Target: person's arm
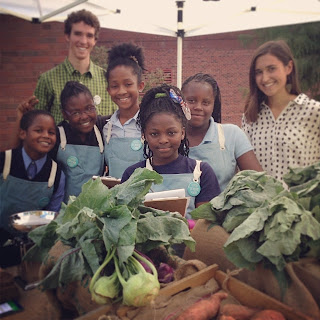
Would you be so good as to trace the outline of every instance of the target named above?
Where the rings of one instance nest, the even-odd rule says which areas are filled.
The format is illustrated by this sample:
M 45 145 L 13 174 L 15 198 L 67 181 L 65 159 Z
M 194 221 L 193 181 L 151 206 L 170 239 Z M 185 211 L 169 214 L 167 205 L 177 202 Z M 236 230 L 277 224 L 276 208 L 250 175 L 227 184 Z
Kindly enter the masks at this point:
M 237 163 L 238 167 L 241 171 L 244 170 L 248 170 L 263 171 L 263 169 L 260 164 L 257 158 L 256 157 L 255 153 L 252 150 L 245 153 L 237 159 Z
M 56 191 L 57 192 L 54 192 L 50 200 L 50 202 L 47 206 L 46 209 L 49 211 L 59 212 L 64 198 L 65 190 L 65 175 L 63 171 L 61 171 L 61 175 L 59 185 Z
M 260 164 L 253 150 L 253 148 L 250 141 L 248 137 L 243 130 L 238 127 L 235 127 L 236 131 L 235 132 L 235 155 L 237 163 L 237 165 L 240 171 L 244 170 L 248 170 L 263 171 L 263 169 Z
M 11 136 L 10 145 L 12 149 L 13 149 L 19 146 L 20 142 L 19 134 L 20 130 L 20 122 L 23 115 L 27 112 L 34 109 L 34 107 L 39 101 L 35 96 L 31 96 L 26 100 L 20 103 L 17 108 L 16 111 L 17 113 L 16 120 Z

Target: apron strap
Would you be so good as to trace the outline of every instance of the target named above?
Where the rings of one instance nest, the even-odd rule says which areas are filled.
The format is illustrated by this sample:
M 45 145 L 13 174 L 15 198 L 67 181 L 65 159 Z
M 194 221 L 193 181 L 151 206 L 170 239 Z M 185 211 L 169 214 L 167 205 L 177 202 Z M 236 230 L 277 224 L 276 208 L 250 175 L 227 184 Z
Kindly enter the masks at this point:
M 196 160 L 196 164 L 193 174 L 193 180 L 194 182 L 198 182 L 200 177 L 202 173 L 201 169 L 200 168 L 201 160 Z
M 6 180 L 10 172 L 11 164 L 12 154 L 12 150 L 6 150 L 5 153 L 5 160 L 3 170 L 3 179 Z
M 101 155 L 102 154 L 104 150 L 104 146 L 101 134 L 97 126 L 95 125 L 94 124 L 94 129 L 95 133 L 98 143 L 100 151 Z
M 58 127 L 60 134 L 60 145 L 62 150 L 65 150 L 66 144 L 67 142 L 64 128 L 62 126 L 58 126 Z
M 107 134 L 106 141 L 108 145 L 111 137 L 112 125 L 111 121 L 110 120 L 107 124 Z
M 57 164 L 56 162 L 52 160 L 52 166 L 48 182 L 48 188 L 51 188 L 53 185 L 55 180 L 57 169 Z
M 153 171 L 153 168 L 150 162 L 150 161 L 149 157 L 146 161 L 146 168 L 152 171 Z
M 220 148 L 220 150 L 225 150 L 225 138 L 222 126 L 220 123 L 217 123 L 218 131 L 218 136 Z

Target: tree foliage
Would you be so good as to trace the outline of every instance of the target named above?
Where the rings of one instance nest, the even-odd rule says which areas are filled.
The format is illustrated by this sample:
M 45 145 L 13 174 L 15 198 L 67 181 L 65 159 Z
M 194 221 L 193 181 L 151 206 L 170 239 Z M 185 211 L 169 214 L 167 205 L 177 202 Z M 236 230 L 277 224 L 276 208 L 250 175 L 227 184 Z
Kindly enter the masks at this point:
M 254 33 L 241 36 L 240 39 L 246 48 L 251 43 L 256 40 L 258 45 L 270 40 L 275 40 L 282 39 L 286 41 L 291 49 L 298 67 L 298 73 L 302 91 L 308 93 L 312 97 L 320 101 L 320 31 L 320 22 L 316 22 L 310 23 L 260 29 L 255 30 Z

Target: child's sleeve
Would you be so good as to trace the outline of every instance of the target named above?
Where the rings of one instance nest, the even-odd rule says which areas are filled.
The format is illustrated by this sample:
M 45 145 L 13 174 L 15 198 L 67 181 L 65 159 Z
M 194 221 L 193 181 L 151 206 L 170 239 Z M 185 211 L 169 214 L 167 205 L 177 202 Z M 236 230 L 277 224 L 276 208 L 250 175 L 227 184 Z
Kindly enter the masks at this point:
M 51 198 L 50 202 L 46 208 L 46 210 L 50 211 L 59 212 L 61 207 L 61 203 L 63 202 L 65 190 L 65 175 L 63 171 L 61 171 L 61 173 L 59 185 L 57 189 L 53 194 Z

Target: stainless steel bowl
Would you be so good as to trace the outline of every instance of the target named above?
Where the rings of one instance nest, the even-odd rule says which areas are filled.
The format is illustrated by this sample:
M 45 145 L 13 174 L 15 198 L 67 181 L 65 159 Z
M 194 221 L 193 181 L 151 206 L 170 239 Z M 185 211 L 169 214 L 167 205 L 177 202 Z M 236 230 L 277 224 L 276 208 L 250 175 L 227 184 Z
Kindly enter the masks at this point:
M 12 227 L 17 230 L 23 232 L 28 232 L 34 229 L 39 226 L 49 224 L 56 217 L 58 213 L 53 211 L 37 210 L 33 211 L 29 211 L 21 212 L 11 215 L 10 220 Z

